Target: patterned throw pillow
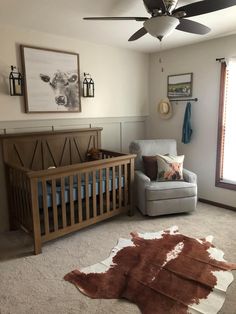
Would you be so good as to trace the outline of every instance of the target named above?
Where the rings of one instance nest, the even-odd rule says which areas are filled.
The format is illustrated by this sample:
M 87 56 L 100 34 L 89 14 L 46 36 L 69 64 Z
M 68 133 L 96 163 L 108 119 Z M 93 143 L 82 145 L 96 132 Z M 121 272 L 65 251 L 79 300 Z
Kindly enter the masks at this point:
M 157 156 L 142 156 L 144 169 L 144 173 L 153 181 L 157 179 Z
M 184 155 L 178 156 L 170 155 L 166 156 L 162 155 L 157 155 L 158 172 L 157 175 L 157 181 L 168 181 L 183 180 L 183 167 Z

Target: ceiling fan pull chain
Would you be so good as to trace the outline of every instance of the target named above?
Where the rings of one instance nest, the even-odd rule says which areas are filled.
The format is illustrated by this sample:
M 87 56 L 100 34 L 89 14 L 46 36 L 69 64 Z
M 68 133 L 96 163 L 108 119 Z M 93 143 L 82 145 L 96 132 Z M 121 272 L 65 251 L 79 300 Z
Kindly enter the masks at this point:
M 162 53 L 162 41 L 160 41 L 160 51 L 159 58 L 159 62 L 161 66 L 161 71 L 163 74 L 164 70 L 163 64 Z

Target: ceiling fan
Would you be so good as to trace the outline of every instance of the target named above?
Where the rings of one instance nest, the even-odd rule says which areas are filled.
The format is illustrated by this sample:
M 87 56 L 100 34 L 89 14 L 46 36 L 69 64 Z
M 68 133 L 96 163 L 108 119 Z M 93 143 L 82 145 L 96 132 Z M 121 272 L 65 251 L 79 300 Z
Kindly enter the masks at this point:
M 143 0 L 145 8 L 151 16 L 150 18 L 146 17 L 87 17 L 83 19 L 88 20 L 132 20 L 144 22 L 142 27 L 129 38 L 129 41 L 135 41 L 148 33 L 161 41 L 164 37 L 170 34 L 175 29 L 190 33 L 202 35 L 207 34 L 211 29 L 203 24 L 187 19 L 187 18 L 220 10 L 236 5 L 236 0 L 207 0 L 195 2 L 181 7 L 177 7 L 178 0 Z

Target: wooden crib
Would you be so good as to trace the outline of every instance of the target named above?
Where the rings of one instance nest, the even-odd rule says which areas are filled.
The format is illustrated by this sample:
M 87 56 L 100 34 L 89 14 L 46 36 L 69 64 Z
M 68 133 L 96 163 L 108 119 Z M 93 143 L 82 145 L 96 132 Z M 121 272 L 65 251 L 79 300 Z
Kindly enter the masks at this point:
M 35 255 L 41 253 L 42 243 L 59 237 L 124 212 L 132 213 L 132 190 L 134 175 L 134 161 L 135 155 L 131 155 L 104 150 L 100 148 L 102 127 L 85 129 L 24 134 L 2 135 L 3 155 L 6 171 L 10 225 L 11 230 L 15 229 L 20 227 L 33 235 Z M 88 161 L 88 153 L 92 148 L 97 149 L 99 159 Z

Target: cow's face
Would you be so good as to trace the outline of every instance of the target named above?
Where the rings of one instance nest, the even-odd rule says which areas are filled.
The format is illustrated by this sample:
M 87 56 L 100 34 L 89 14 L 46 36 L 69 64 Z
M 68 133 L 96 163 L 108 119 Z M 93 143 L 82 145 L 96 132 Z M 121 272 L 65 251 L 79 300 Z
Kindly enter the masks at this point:
M 49 76 L 44 74 L 40 74 L 40 77 L 42 81 L 49 84 L 53 90 L 55 94 L 55 101 L 57 105 L 62 106 L 68 106 L 69 104 L 69 96 L 71 92 L 71 89 L 75 89 L 77 88 L 76 84 L 78 83 L 78 75 L 75 73 L 67 73 L 59 71 L 58 71 L 51 77 Z

